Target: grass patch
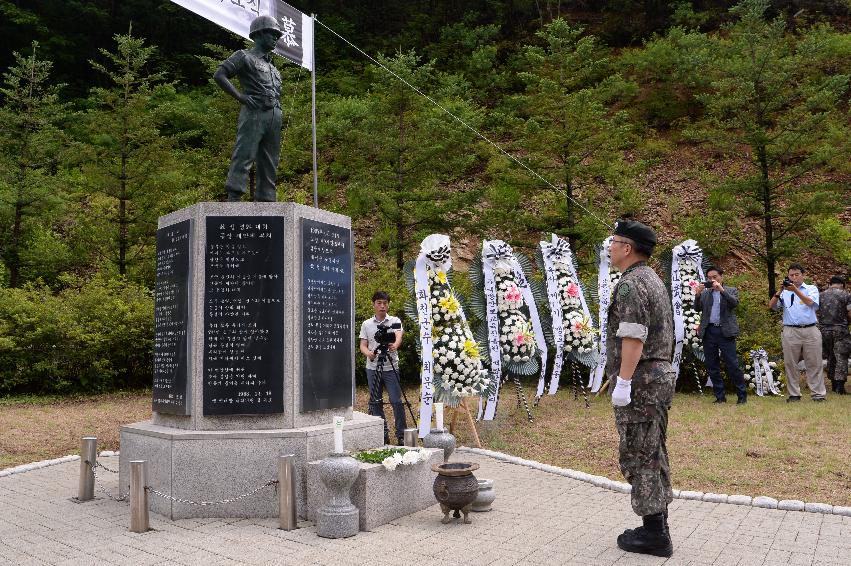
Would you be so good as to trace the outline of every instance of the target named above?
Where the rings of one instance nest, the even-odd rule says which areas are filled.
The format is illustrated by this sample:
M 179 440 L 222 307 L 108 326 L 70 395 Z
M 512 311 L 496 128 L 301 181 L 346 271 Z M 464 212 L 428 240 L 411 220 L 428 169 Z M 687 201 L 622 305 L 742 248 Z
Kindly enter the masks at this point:
M 826 403 L 801 402 L 787 405 L 784 398 L 759 398 L 752 395 L 746 405 L 712 405 L 712 395 L 677 394 L 670 415 L 668 445 L 675 488 L 732 494 L 759 495 L 851 506 L 851 475 L 846 462 L 851 441 L 851 396 L 830 396 Z M 617 459 L 617 437 L 609 399 L 591 397 L 591 407 L 585 410 L 581 395 L 577 401 L 567 388 L 544 398 L 534 411 L 535 423 L 527 423 L 523 409 L 517 408 L 514 387 L 505 387 L 496 421 L 477 424 L 485 447 L 542 462 L 621 480 Z M 70 398 L 23 397 L 0 399 L 0 468 L 77 453 L 82 435 L 98 436 L 100 450 L 117 450 L 120 425 L 151 418 L 151 392 L 130 392 Z M 459 444 L 474 445 L 465 416 L 456 417 L 454 428 Z M 366 413 L 368 400 L 365 388 L 357 387 L 355 409 Z M 418 416 L 419 391 L 414 386 L 405 389 Z M 392 409 L 388 404 L 384 409 L 392 428 Z M 445 423 L 453 423 L 453 410 L 448 410 Z M 526 386 L 526 397 L 532 399 L 534 390 Z

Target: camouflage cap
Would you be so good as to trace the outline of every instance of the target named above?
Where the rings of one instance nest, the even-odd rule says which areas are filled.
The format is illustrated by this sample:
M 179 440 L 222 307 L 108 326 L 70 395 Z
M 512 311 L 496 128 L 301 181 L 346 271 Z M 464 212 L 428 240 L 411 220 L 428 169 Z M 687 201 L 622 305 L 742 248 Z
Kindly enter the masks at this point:
M 615 225 L 614 235 L 619 235 L 630 239 L 634 241 L 638 244 L 642 244 L 651 247 L 655 247 L 657 240 L 656 234 L 654 230 L 645 224 L 636 221 L 628 220 L 619 220 Z

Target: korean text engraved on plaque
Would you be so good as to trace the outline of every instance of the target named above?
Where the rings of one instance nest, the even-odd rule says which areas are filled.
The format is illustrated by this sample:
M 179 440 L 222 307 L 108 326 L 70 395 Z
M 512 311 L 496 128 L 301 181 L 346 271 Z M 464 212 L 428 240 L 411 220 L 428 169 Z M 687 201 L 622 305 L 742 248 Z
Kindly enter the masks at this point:
M 353 356 L 352 263 L 353 259 L 350 229 L 302 218 L 301 223 L 302 263 L 302 327 L 299 331 L 302 336 L 302 412 L 350 406 L 353 400 Z
M 156 265 L 153 378 L 152 408 L 155 412 L 183 415 L 188 414 L 187 392 L 188 358 L 188 278 L 190 259 L 190 221 L 188 219 L 156 231 Z
M 269 216 L 209 216 L 206 220 L 203 387 L 203 415 L 282 413 L 283 408 L 284 240 L 284 218 Z

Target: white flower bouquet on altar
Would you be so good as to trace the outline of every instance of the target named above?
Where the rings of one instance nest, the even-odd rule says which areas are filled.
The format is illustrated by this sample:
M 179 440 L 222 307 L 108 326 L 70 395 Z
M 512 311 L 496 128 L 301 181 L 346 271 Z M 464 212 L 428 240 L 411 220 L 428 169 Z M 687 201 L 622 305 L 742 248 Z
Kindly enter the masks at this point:
M 389 471 L 393 471 L 399 466 L 410 466 L 429 460 L 429 455 L 425 450 L 404 448 L 390 447 L 392 448 L 382 448 L 362 451 L 355 454 L 354 458 L 365 463 L 380 463 Z

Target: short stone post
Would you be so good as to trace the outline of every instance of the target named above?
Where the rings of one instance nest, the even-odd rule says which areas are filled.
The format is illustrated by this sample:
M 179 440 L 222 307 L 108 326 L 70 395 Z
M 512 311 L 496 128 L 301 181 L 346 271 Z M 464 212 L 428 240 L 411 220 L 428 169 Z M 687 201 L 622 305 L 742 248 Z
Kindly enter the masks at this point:
M 319 465 L 318 474 L 327 489 L 328 499 L 316 513 L 317 535 L 326 538 L 342 538 L 354 536 L 359 532 L 359 510 L 350 500 L 350 488 L 357 478 L 360 471 L 360 463 L 346 453 L 331 453 L 328 457 L 321 461 Z
M 297 507 L 296 492 L 295 461 L 295 455 L 291 454 L 278 457 L 278 485 L 279 507 L 279 528 L 283 530 L 293 530 L 297 528 Z
M 94 499 L 94 476 L 93 467 L 96 463 L 97 453 L 97 437 L 83 437 L 81 441 L 80 458 L 80 471 L 78 489 L 78 501 L 88 501 Z
M 148 500 L 146 487 L 147 467 L 147 462 L 143 460 L 130 461 L 130 510 L 131 518 L 130 531 L 136 533 L 143 533 L 150 530 Z

